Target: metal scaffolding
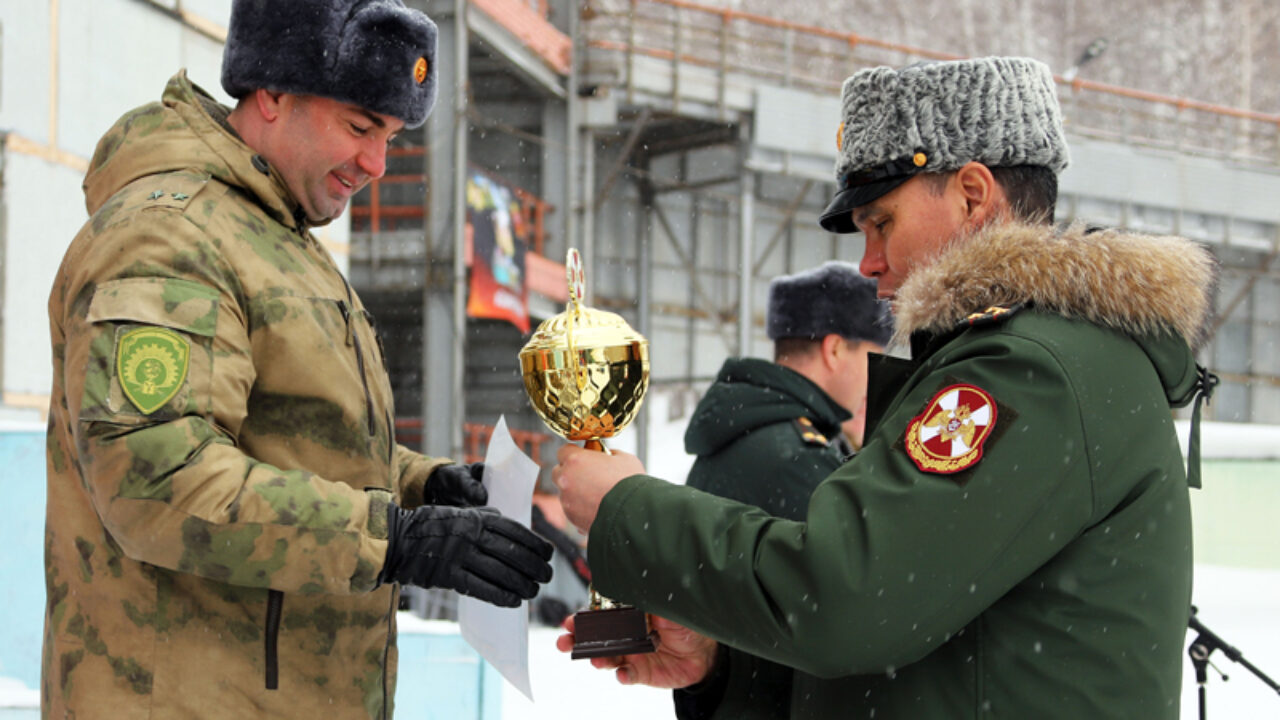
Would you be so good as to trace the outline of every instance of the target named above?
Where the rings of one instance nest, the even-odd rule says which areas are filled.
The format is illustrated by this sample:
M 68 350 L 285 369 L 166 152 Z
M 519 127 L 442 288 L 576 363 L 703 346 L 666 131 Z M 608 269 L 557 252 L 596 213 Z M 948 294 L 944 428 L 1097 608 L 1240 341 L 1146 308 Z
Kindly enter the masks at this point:
M 419 427 L 423 449 L 432 454 L 464 455 L 464 422 L 483 425 L 505 412 L 512 427 L 532 433 L 543 430 L 523 401 L 514 357 L 523 339 L 516 331 L 466 317 L 467 258 L 465 187 L 469 167 L 491 172 L 523 191 L 538 208 L 540 252 L 551 287 L 566 247 L 580 248 L 588 271 L 590 302 L 622 314 L 652 342 L 654 392 L 694 393 L 709 381 L 725 356 L 764 352 L 763 311 L 769 278 L 837 258 L 856 261 L 861 255 L 860 237 L 827 235 L 811 221 L 829 198 L 840 81 L 859 67 L 949 58 L 943 53 L 683 0 L 598 0 L 588 4 L 512 0 L 417 2 L 440 24 L 441 102 L 422 136 L 405 138 L 418 152 L 417 195 L 392 199 L 385 181 L 360 199 L 354 215 L 369 220 L 353 230 L 352 275 L 376 314 L 402 326 L 416 323 L 405 349 L 417 362 L 391 362 L 404 421 Z M 1280 214 L 1267 199 L 1280 189 L 1280 117 L 1093 82 L 1057 78 L 1080 177 L 1064 176 L 1060 220 L 1081 219 L 1194 237 L 1213 247 L 1223 260 L 1230 291 L 1221 298 L 1219 328 L 1232 336 L 1205 351 L 1226 366 L 1225 400 L 1209 411 L 1220 419 L 1280 421 L 1266 407 L 1280 389 L 1280 369 L 1258 360 L 1280 337 L 1280 324 L 1261 303 L 1280 286 L 1273 263 L 1280 246 Z M 1179 174 L 1207 172 L 1229 186 L 1259 187 L 1254 198 L 1236 191 L 1230 203 L 1198 204 L 1179 191 Z M 396 201 L 421 208 L 420 219 L 390 230 L 381 222 Z M 558 311 L 554 293 L 534 291 L 531 303 L 535 316 Z M 649 420 L 644 414 L 635 424 L 638 454 L 647 455 Z

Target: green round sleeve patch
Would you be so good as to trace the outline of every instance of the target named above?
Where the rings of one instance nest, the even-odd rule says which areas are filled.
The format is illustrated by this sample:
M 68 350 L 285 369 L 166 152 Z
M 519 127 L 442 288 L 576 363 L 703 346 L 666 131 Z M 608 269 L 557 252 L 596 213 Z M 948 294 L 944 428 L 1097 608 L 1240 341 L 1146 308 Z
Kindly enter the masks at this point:
M 154 327 L 142 327 L 128 332 L 120 337 L 117 352 L 117 370 L 123 394 L 146 416 L 160 408 L 177 394 L 186 379 L 189 362 L 189 343 L 184 337 L 170 330 Z

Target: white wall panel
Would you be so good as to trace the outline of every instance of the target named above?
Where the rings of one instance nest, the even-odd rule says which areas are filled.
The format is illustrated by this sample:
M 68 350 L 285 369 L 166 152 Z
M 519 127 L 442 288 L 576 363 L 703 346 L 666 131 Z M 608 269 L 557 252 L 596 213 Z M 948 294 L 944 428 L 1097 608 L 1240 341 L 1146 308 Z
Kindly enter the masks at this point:
M 230 0 L 182 0 L 181 5 L 186 12 L 201 19 L 215 24 L 225 30 L 229 22 L 231 5 Z
M 49 133 L 49 85 L 51 50 L 49 0 L 6 0 L 0 7 L 0 22 L 3 32 L 0 62 L 0 127 L 39 142 L 47 142 Z
M 144 3 L 94 0 L 61 0 L 58 103 L 59 145 L 66 150 L 86 158 L 91 157 L 98 140 L 117 118 L 129 110 L 145 103 L 159 100 L 167 80 L 181 65 L 181 26 L 171 17 Z M 197 78 L 197 84 L 216 84 L 216 77 L 203 83 Z
M 7 224 L 2 230 L 6 243 L 5 264 L 3 390 L 8 392 L 42 394 L 49 392 L 51 374 L 47 303 L 53 280 L 63 253 L 87 216 L 80 187 L 82 176 L 77 171 L 30 156 L 8 153 L 5 159 L 4 199 Z
M 833 96 L 818 95 L 808 92 L 761 85 L 756 89 L 754 141 L 763 147 L 800 153 L 824 158 L 834 162 L 837 152 L 837 131 L 840 121 L 840 99 Z
M 1062 193 L 1165 207 L 1216 215 L 1224 215 L 1271 223 L 1280 222 L 1280 205 L 1273 201 L 1280 193 L 1280 173 L 1270 170 L 1236 166 L 1223 161 L 1209 158 L 1176 154 L 1072 136 L 1068 138 L 1073 161 L 1060 177 Z
M 1280 424 L 1280 388 L 1261 383 L 1255 383 L 1252 389 L 1253 397 L 1253 413 L 1250 422 L 1272 424 Z
M 220 82 L 223 44 L 197 31 L 184 27 L 181 32 L 181 43 L 178 50 L 178 63 L 172 68 L 170 75 L 180 67 L 187 69 L 189 78 L 196 84 L 208 92 L 221 103 L 230 105 L 233 101 L 224 91 Z

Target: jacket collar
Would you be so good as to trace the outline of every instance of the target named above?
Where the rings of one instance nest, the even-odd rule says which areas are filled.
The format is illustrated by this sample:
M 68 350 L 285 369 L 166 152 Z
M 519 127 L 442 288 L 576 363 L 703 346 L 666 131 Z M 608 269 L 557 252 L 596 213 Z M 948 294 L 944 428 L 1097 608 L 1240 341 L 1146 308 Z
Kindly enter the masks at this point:
M 758 358 L 728 358 L 693 414 L 685 433 L 686 452 L 697 455 L 713 452 L 755 429 L 779 422 L 794 420 L 802 416 L 809 418 L 819 432 L 832 438 L 840 434 L 842 422 L 852 417 L 850 412 L 839 405 L 815 383 L 795 370 Z
M 914 357 L 925 357 L 963 329 L 962 320 L 989 307 L 1022 305 L 1107 327 L 1129 335 L 1142 347 L 1160 379 L 1171 407 L 1194 403 L 1187 469 L 1189 485 L 1200 488 L 1199 425 L 1201 403 L 1210 397 L 1218 378 L 1194 362 L 1193 351 L 1207 341 L 1217 264 L 1207 249 L 1184 238 L 1144 235 L 1116 230 L 1090 230 L 1078 224 L 1064 229 L 1000 222 L 942 248 L 933 262 L 912 274 L 895 296 L 895 345 L 910 339 Z
M 1173 333 L 1195 350 L 1207 339 L 1216 264 L 1208 250 L 1191 241 L 1177 237 L 1145 235 L 1113 229 L 1091 231 L 1079 223 L 1066 228 L 994 222 L 971 236 L 962 238 L 945 247 L 929 265 L 914 272 L 898 291 L 894 304 L 897 345 L 917 333 L 945 334 L 972 313 L 997 305 L 1006 307 L 1021 304 L 1106 326 L 1137 337 Z
M 174 172 L 189 172 L 211 176 L 228 185 L 242 190 L 278 222 L 302 235 L 306 234 L 307 226 L 299 203 L 288 189 L 281 175 L 240 139 L 227 122 L 228 108 L 219 104 L 203 90 L 190 82 L 184 71 L 179 71 L 167 84 L 160 103 L 151 103 L 126 113 L 100 140 L 84 182 L 86 208 L 91 216 L 123 187 L 143 177 Z
M 164 93 L 164 101 L 182 117 L 190 128 L 225 164 L 214 172 L 224 175 L 221 179 L 250 193 L 281 224 L 305 234 L 307 227 L 300 203 L 292 195 L 278 171 L 244 142 L 226 120 L 230 109 L 217 103 L 206 91 L 190 82 L 184 69 L 171 79 Z

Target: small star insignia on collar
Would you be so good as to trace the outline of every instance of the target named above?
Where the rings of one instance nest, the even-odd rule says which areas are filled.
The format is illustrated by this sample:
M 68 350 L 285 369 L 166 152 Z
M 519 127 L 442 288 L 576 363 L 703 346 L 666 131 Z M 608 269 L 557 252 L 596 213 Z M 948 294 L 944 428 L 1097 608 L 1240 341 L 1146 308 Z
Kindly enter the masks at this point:
M 978 326 L 1002 322 L 1020 310 L 1022 306 L 1019 304 L 1006 307 L 993 305 L 980 312 L 975 312 L 968 315 L 965 319 L 961 321 L 960 325 L 965 326 Z

